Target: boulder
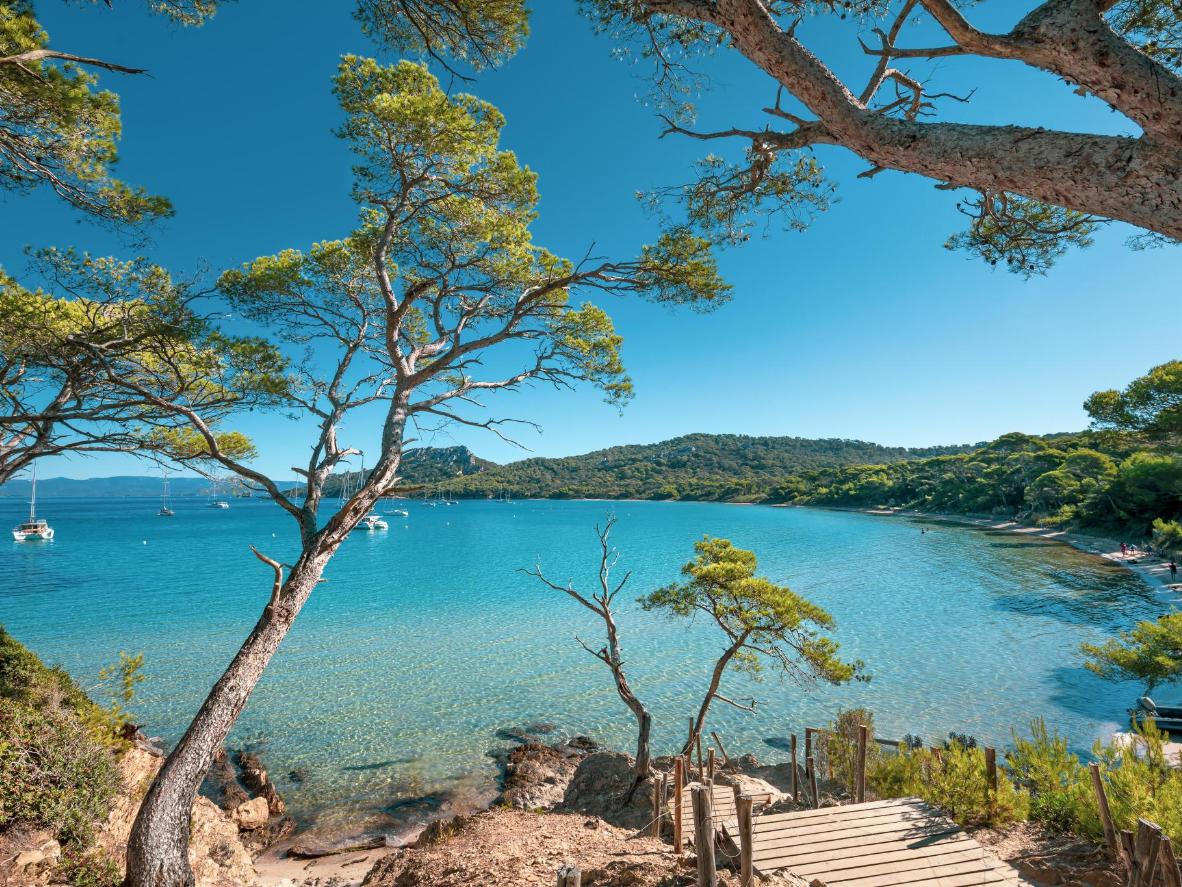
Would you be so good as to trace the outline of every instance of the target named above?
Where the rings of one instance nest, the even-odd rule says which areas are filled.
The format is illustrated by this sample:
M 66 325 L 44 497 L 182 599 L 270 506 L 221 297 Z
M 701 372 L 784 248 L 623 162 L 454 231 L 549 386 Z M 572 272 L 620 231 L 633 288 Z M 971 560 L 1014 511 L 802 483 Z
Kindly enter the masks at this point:
M 582 757 L 581 752 L 567 747 L 559 747 L 530 743 L 511 750 L 505 766 L 504 788 L 496 801 L 501 804 L 527 810 L 550 808 L 562 802 L 568 785 Z
M 189 861 L 193 870 L 197 887 L 248 887 L 257 883 L 257 874 L 250 855 L 239 839 L 238 828 L 218 807 L 206 798 L 199 797 L 194 804 L 190 830 Z
M 246 831 L 257 829 L 265 825 L 270 816 L 267 798 L 258 797 L 239 804 L 230 814 L 232 819 L 239 829 Z
M 596 816 L 613 825 L 639 830 L 652 820 L 651 785 L 646 778 L 628 798 L 628 793 L 633 784 L 632 759 L 627 754 L 612 752 L 596 752 L 583 759 L 578 765 L 564 794 L 562 802 L 556 809 L 561 812 L 572 812 Z

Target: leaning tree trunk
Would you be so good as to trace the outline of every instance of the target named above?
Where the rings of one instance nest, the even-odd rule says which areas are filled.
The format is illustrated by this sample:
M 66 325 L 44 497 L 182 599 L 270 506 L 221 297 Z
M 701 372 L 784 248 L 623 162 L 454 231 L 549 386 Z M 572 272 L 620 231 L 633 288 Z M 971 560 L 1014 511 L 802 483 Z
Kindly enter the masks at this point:
M 692 729 L 682 752 L 683 756 L 691 754 L 696 740 L 703 732 L 708 712 L 711 705 L 717 694 L 721 679 L 729 663 L 747 639 L 747 634 L 744 634 L 728 647 L 716 663 L 712 673 L 711 680 L 708 690 L 704 697 Z
M 144 799 L 128 840 L 125 887 L 193 887 L 194 879 L 188 860 L 190 817 L 196 795 L 216 752 L 220 749 L 267 666 L 321 576 L 333 550 L 326 549 L 303 555 L 293 568 L 278 599 L 268 607 L 222 677 L 216 683 L 175 749 L 168 757 Z

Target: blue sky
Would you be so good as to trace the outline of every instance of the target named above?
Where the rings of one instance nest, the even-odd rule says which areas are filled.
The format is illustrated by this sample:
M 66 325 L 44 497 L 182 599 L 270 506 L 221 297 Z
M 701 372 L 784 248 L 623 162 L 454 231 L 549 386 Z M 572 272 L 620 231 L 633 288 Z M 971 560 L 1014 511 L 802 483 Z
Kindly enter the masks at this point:
M 818 153 L 838 187 L 839 201 L 804 233 L 779 232 L 724 253 L 721 268 L 736 288 L 733 302 L 708 316 L 609 299 L 638 395 L 620 416 L 592 391 L 537 390 L 512 397 L 511 412 L 542 424 L 542 435 L 525 434 L 526 454 L 480 432 L 461 429 L 428 442 L 463 443 L 492 460 L 583 452 L 619 443 L 651 442 L 694 431 L 857 438 L 910 446 L 983 440 L 1014 429 L 1033 433 L 1077 429 L 1087 424 L 1079 403 L 1093 390 L 1122 385 L 1157 363 L 1179 356 L 1176 321 L 1182 250 L 1128 251 L 1124 225 L 1102 230 L 1093 249 L 1068 255 L 1046 277 L 1027 281 L 943 248 L 943 239 L 963 225 L 952 196 L 919 177 L 887 172 L 868 181 L 854 178 L 867 164 L 847 152 L 827 148 Z M 228 5 L 202 29 L 183 29 L 140 12 L 132 2 L 89 7 L 43 0 L 38 6 L 56 47 L 151 69 L 151 77 L 103 79 L 123 96 L 124 134 L 120 175 L 173 199 L 178 216 L 155 229 L 150 256 L 179 273 L 227 267 L 264 254 L 346 234 L 354 220 L 347 151 L 330 132 L 339 120 L 329 83 L 342 52 L 374 54 L 350 17 L 348 3 L 299 4 L 254 0 Z M 537 0 L 530 45 L 509 63 L 463 88 L 497 104 L 508 117 L 504 143 L 539 173 L 543 200 L 535 240 L 560 253 L 628 256 L 654 237 L 657 224 L 634 199 L 635 191 L 686 180 L 703 144 L 659 135 L 660 125 L 642 101 L 645 69 L 615 60 L 610 39 L 596 36 L 570 0 Z M 911 67 L 943 89 L 975 93 L 970 104 L 945 106 L 945 119 L 1133 133 L 1127 121 L 1051 78 L 1009 63 L 944 60 Z M 22 272 L 24 244 L 71 246 L 97 253 L 128 255 L 127 245 L 44 196 L 6 198 L 0 266 Z M 736 54 L 725 53 L 707 65 L 713 87 L 700 101 L 701 128 L 758 127 L 775 93 L 766 79 Z M 307 437 L 279 418 L 249 417 L 241 424 L 260 444 L 260 467 L 280 477 L 305 458 Z M 799 31 L 824 60 L 860 86 L 869 65 L 847 24 L 811 19 Z M 142 471 L 124 457 L 103 457 L 42 466 L 43 475 L 88 476 Z M 969 8 L 979 26 L 1003 30 L 1021 15 L 1022 5 L 1003 2 Z M 357 421 L 347 431 L 362 448 L 376 440 L 376 429 Z M 934 35 L 921 25 L 903 43 L 918 45 Z

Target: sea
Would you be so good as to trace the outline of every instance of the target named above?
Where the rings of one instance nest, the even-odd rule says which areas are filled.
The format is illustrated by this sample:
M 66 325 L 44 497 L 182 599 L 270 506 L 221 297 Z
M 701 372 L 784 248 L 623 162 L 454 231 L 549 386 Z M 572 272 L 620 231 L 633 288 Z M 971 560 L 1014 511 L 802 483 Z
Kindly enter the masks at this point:
M 615 694 L 608 669 L 582 647 L 602 645 L 604 628 L 595 615 L 525 572 L 539 566 L 552 581 L 588 592 L 596 588 L 600 549 L 595 528 L 614 515 L 615 577 L 629 576 L 617 612 L 628 679 L 654 715 L 654 752 L 676 750 L 725 641 L 708 618 L 678 619 L 639 609 L 636 598 L 675 581 L 703 535 L 723 537 L 757 554 L 760 573 L 828 609 L 845 656 L 863 660 L 872 680 L 840 687 L 803 685 L 768 670 L 759 682 L 737 673 L 724 678 L 722 693 L 756 705 L 754 714 L 715 702 L 708 722 L 732 755 L 750 752 L 762 761 L 784 760 L 784 736 L 827 724 L 844 707 L 870 708 L 878 737 L 920 736 L 931 745 L 955 730 L 1002 749 L 1040 717 L 1082 753 L 1123 726 L 1139 687 L 1103 681 L 1084 669 L 1079 647 L 1171 609 L 1171 599 L 1113 564 L 1063 544 L 957 524 L 827 510 L 684 502 L 480 501 L 431 506 L 401 502 L 409 517 L 387 514 L 388 530 L 354 533 L 341 548 L 266 673 L 230 736 L 229 747 L 258 751 L 300 825 L 331 828 L 352 822 L 393 830 L 447 805 L 490 796 L 514 735 L 529 730 L 556 740 L 582 734 L 619 751 L 634 747 L 634 720 Z M 131 709 L 150 735 L 174 743 L 267 604 L 273 573 L 249 551 L 252 545 L 278 560 L 292 560 L 298 543 L 294 521 L 270 502 L 238 498 L 220 510 L 199 499 L 176 499 L 174 518 L 157 517 L 158 501 L 146 499 L 56 499 L 38 507 L 57 532 L 50 543 L 0 543 L 0 624 L 49 663 L 60 664 L 101 702 L 107 693 L 97 673 L 123 651 L 144 654 L 144 675 Z M 18 523 L 27 505 L 0 499 L 0 522 Z

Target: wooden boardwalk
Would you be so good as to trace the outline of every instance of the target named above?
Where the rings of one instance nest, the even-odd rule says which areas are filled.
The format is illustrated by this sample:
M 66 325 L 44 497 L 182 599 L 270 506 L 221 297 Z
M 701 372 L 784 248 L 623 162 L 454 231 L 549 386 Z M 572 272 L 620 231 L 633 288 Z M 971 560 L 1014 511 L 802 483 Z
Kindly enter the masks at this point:
M 753 824 L 753 861 L 757 873 L 768 874 L 783 868 L 807 881 L 818 879 L 829 887 L 894 887 L 898 885 L 921 885 L 925 887 L 971 887 L 975 885 L 1028 885 L 1013 868 L 1000 861 L 935 808 L 916 798 L 907 798 L 754 817 Z M 729 820 L 719 823 L 737 845 L 737 824 Z
M 722 785 L 713 785 L 711 795 L 712 819 L 716 832 L 726 829 L 727 833 L 733 835 L 738 833 L 737 810 L 733 787 Z M 683 791 L 682 806 L 682 835 L 685 842 L 693 843 L 695 825 L 692 804 L 692 794 L 690 786 L 686 786 Z

